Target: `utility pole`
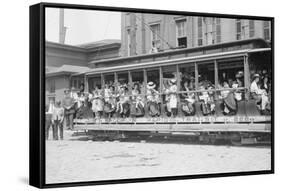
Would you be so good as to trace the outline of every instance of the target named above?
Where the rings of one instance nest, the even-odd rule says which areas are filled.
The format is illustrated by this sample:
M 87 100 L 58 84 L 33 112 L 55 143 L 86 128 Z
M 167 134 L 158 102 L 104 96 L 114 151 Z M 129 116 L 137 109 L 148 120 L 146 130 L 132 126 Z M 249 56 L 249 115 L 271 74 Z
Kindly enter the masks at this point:
M 64 9 L 59 9 L 59 43 L 64 44 L 65 42 L 66 31 L 66 27 L 64 25 Z

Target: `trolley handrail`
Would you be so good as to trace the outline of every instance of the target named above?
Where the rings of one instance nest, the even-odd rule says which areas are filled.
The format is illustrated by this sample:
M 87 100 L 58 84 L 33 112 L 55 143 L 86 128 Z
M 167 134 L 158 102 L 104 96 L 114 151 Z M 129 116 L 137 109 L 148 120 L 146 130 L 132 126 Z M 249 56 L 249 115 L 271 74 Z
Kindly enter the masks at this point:
M 240 87 L 238 88 L 224 88 L 216 89 L 200 90 L 183 91 L 178 91 L 173 93 L 159 92 L 155 92 L 155 95 L 162 95 L 177 94 L 181 94 L 185 93 L 189 94 L 194 93 L 213 92 L 226 91 L 233 91 L 246 90 L 247 92 L 248 88 L 244 87 Z M 103 96 L 105 95 L 101 96 L 95 98 L 97 99 L 98 98 L 106 98 L 123 97 L 127 97 L 140 96 L 145 97 L 143 96 L 148 96 L 146 92 L 146 94 L 139 93 L 141 94 L 133 95 L 131 93 L 126 95 L 121 95 L 115 96 L 117 95 L 111 96 Z

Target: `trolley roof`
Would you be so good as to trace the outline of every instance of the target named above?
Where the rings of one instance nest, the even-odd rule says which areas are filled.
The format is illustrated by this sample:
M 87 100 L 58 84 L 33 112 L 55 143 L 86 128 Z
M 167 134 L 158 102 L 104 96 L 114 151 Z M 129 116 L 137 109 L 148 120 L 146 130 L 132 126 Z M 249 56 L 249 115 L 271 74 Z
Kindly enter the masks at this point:
M 108 67 L 104 67 L 91 69 L 89 71 L 77 74 L 75 75 L 82 75 L 80 74 L 91 75 L 105 73 L 117 72 L 122 71 L 135 70 L 147 68 L 151 68 L 161 66 L 165 66 L 177 64 L 184 64 L 198 62 L 202 62 L 212 60 L 231 58 L 237 57 L 244 56 L 250 53 L 259 52 L 271 51 L 271 48 L 259 48 L 255 49 L 248 49 L 240 50 L 210 54 L 201 55 L 197 56 L 193 56 L 180 58 L 164 60 L 156 61 L 141 63 L 128 64 L 124 65 Z

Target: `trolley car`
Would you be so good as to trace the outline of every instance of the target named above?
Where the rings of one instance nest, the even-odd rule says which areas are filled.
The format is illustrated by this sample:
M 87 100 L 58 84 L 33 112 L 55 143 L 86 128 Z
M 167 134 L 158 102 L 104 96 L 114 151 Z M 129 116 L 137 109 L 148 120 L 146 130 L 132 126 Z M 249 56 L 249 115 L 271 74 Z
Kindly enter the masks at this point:
M 72 76 L 72 79 L 80 78 L 84 79 L 86 91 L 91 92 L 94 87 L 98 85 L 102 88 L 110 81 L 113 81 L 116 85 L 121 79 L 131 86 L 136 82 L 142 84 L 145 89 L 148 82 L 152 81 L 156 84 L 160 97 L 160 101 L 161 115 L 154 117 L 149 116 L 147 105 L 147 96 L 144 92 L 140 95 L 144 98 L 144 107 L 145 111 L 143 116 L 137 117 L 128 116 L 123 118 L 117 115 L 111 117 L 107 117 L 103 115 L 98 119 L 75 119 L 74 129 L 78 131 L 83 130 L 91 134 L 98 136 L 108 136 L 114 139 L 125 137 L 135 134 L 145 134 L 149 136 L 168 136 L 179 135 L 195 138 L 204 143 L 213 143 L 220 139 L 229 140 L 234 144 L 252 144 L 270 142 L 271 132 L 271 115 L 261 115 L 256 105 L 256 101 L 251 98 L 249 90 L 252 76 L 256 71 L 265 70 L 270 74 L 272 67 L 270 45 L 261 39 L 253 39 L 194 48 L 187 48 L 146 55 L 134 56 L 126 58 L 118 58 L 92 63 L 96 67 L 85 73 L 77 74 Z M 239 90 L 242 94 L 242 99 L 237 102 L 237 110 L 234 116 L 224 115 L 221 106 L 222 101 L 219 96 L 221 92 L 227 90 L 220 86 L 222 76 L 227 74 L 229 79 L 235 79 L 235 73 L 240 71 L 243 71 L 243 87 L 235 88 L 228 88 L 229 91 L 235 91 Z M 187 74 L 194 79 L 195 89 L 187 93 L 195 93 L 195 111 L 194 115 L 185 116 L 181 108 L 181 94 L 186 92 L 181 90 L 183 74 Z M 164 81 L 171 78 L 173 75 L 177 77 L 177 98 L 178 110 L 177 115 L 173 117 L 169 116 L 165 113 L 164 96 Z M 200 107 L 199 94 L 203 92 L 213 93 L 215 109 L 214 113 L 205 116 Z M 208 80 L 215 86 L 211 89 L 207 90 L 200 90 L 200 81 Z M 128 92 L 132 93 L 130 87 Z

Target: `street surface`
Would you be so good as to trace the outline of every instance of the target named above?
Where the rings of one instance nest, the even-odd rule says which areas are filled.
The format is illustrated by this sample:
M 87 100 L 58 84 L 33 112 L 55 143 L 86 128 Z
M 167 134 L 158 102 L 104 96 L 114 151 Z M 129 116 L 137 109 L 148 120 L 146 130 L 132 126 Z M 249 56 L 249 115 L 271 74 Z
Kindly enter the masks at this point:
M 93 141 L 89 140 L 84 136 L 71 136 L 73 132 L 65 131 L 65 140 L 59 141 L 48 140 L 46 143 L 46 183 L 75 182 L 120 179 L 168 176 L 217 173 L 250 171 L 269 170 L 271 163 L 271 152 L 270 147 L 240 147 L 220 145 L 200 145 L 183 143 L 151 143 L 146 141 L 124 142 L 115 141 L 111 142 L 107 141 Z

